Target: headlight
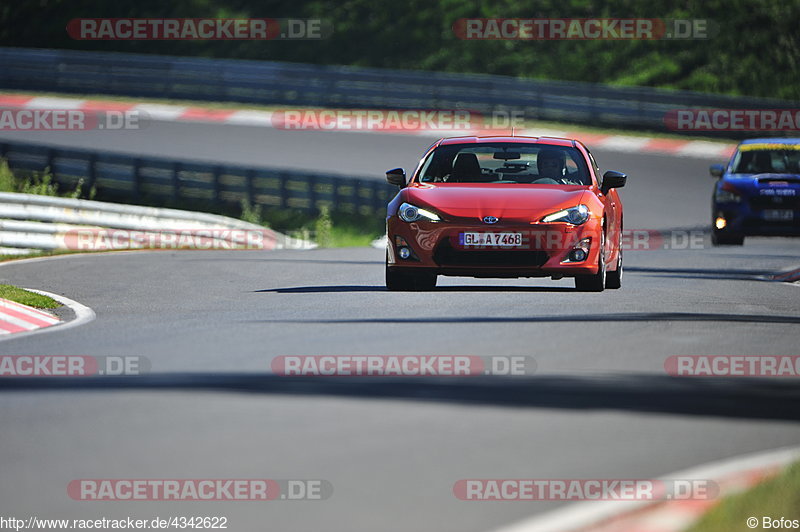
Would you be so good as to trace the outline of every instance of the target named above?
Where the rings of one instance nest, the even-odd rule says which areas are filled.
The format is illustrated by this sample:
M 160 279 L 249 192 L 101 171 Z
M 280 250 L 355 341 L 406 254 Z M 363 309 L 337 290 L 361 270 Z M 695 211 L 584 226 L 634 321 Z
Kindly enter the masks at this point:
M 437 222 L 440 221 L 440 217 L 436 214 L 432 212 L 407 203 L 403 203 L 398 210 L 398 214 L 401 219 L 406 222 L 414 222 L 422 219 L 426 219 L 433 222 Z
M 589 218 L 590 213 L 589 208 L 585 205 L 582 204 L 577 206 L 562 210 L 545 216 L 541 221 L 545 223 L 556 222 L 566 222 L 575 225 L 580 225 L 586 222 Z
M 715 201 L 718 203 L 740 203 L 742 199 L 740 195 L 733 192 L 729 190 L 722 189 L 718 189 L 715 194 Z

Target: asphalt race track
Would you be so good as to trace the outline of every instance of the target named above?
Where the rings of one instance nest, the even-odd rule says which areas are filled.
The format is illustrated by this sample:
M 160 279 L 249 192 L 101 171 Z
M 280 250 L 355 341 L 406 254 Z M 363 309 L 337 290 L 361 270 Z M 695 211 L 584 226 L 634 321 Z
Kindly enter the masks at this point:
M 302 251 L 170 251 L 83 255 L 1 266 L 0 281 L 60 293 L 93 308 L 98 319 L 77 328 L 0 341 L 1 355 L 38 354 L 148 357 L 153 373 L 139 377 L 0 379 L 0 502 L 15 515 L 68 518 L 195 515 L 228 516 L 230 531 L 487 531 L 568 503 L 553 502 L 465 502 L 451 493 L 456 480 L 474 478 L 653 478 L 713 460 L 800 443 L 800 392 L 794 379 L 677 378 L 666 375 L 664 361 L 671 355 L 798 355 L 800 286 L 771 281 L 772 275 L 800 267 L 800 240 L 758 238 L 739 248 L 711 248 L 708 241 L 694 248 L 627 251 L 623 289 L 594 294 L 574 292 L 572 281 L 440 278 L 440 287 L 429 293 L 388 293 L 383 286 L 383 251 L 369 248 Z M 324 170 L 380 177 L 386 168 L 413 166 L 431 139 L 383 134 L 292 132 L 233 126 L 152 123 L 146 132 L 14 134 L 14 138 L 123 151 Z M 628 172 L 628 186 L 622 190 L 627 229 L 690 229 L 707 226 L 710 188 L 709 160 L 596 151 L 601 168 Z M 333 496 L 325 501 L 219 502 L 77 502 L 66 494 L 69 481 L 89 478 L 228 478 L 325 479 L 333 485 Z M 484 377 L 372 379 L 278 377 L 270 374 L 271 359 L 281 355 L 494 355 L 534 357 L 537 375 L 521 380 Z

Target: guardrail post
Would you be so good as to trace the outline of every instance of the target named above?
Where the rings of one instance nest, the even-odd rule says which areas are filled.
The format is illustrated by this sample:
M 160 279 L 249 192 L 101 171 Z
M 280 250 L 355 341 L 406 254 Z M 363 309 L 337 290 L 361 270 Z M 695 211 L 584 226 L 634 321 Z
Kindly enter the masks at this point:
M 132 183 L 132 187 L 133 195 L 134 199 L 137 203 L 141 201 L 141 172 L 142 162 L 140 158 L 135 158 L 133 162 Z
M 343 180 L 333 183 L 332 200 L 332 205 L 331 210 L 342 210 L 342 203 L 343 205 L 342 196 L 340 190 L 340 186 L 346 182 Z
M 382 197 L 381 196 L 381 192 L 384 187 L 384 183 L 380 181 L 372 181 L 373 193 L 372 191 L 373 214 L 380 214 L 385 205 Z
M 220 184 L 221 166 L 214 166 L 212 172 L 212 196 L 213 202 L 218 204 L 221 200 L 220 195 Z
M 317 185 L 318 180 L 316 175 L 307 175 L 308 190 L 309 206 L 310 210 L 314 211 L 318 210 L 317 201 L 318 200 Z
M 288 185 L 290 178 L 286 173 L 280 173 L 279 176 L 279 188 L 280 202 L 281 208 L 289 209 L 289 194 Z
M 87 160 L 87 171 L 88 175 L 86 180 L 87 190 L 91 190 L 92 186 L 94 186 L 96 181 L 96 173 L 97 155 L 93 153 L 94 154 L 90 154 Z
M 180 172 L 182 165 L 178 161 L 172 165 L 172 201 L 174 205 L 178 204 L 180 188 L 179 172 Z
M 255 195 L 255 170 L 245 170 L 245 192 L 246 200 L 250 205 L 255 206 L 256 202 Z
M 354 193 L 355 195 L 355 211 L 357 214 L 361 214 L 363 205 L 371 209 L 371 202 L 367 202 L 364 196 L 365 190 L 369 190 L 369 188 L 364 186 L 363 180 L 357 180 Z

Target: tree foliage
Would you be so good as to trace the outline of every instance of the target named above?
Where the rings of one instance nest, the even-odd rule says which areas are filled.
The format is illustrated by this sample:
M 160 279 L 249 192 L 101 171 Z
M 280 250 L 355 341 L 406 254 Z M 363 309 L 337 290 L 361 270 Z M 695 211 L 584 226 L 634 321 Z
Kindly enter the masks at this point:
M 459 0 L 408 0 L 404 2 L 372 0 L 313 0 L 303 3 L 286 0 L 117 0 L 113 3 L 106 0 L 25 0 L 0 6 L 0 45 L 60 48 L 269 60 L 391 68 L 498 74 L 509 76 L 677 88 L 707 92 L 800 99 L 800 32 L 795 28 L 800 17 L 800 0 L 611 0 L 602 3 L 590 0 L 486 0 L 478 3 Z M 70 19 L 85 17 L 233 17 L 318 18 L 331 22 L 335 32 L 328 39 L 316 41 L 80 41 L 70 40 L 64 28 Z M 451 29 L 459 17 L 575 18 L 592 17 L 710 19 L 720 32 L 707 40 L 552 41 L 460 40 Z

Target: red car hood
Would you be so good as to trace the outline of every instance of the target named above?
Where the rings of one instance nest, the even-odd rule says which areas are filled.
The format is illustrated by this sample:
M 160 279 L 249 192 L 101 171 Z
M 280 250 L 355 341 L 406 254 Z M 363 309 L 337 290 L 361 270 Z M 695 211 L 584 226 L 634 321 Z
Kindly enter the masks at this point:
M 527 223 L 558 210 L 580 204 L 582 196 L 588 191 L 584 186 L 543 185 L 481 184 L 450 184 L 445 186 L 427 185 L 406 188 L 408 201 L 421 207 L 427 206 L 446 217 L 474 218 L 481 219 L 485 216 L 494 216 L 505 222 L 520 221 Z

